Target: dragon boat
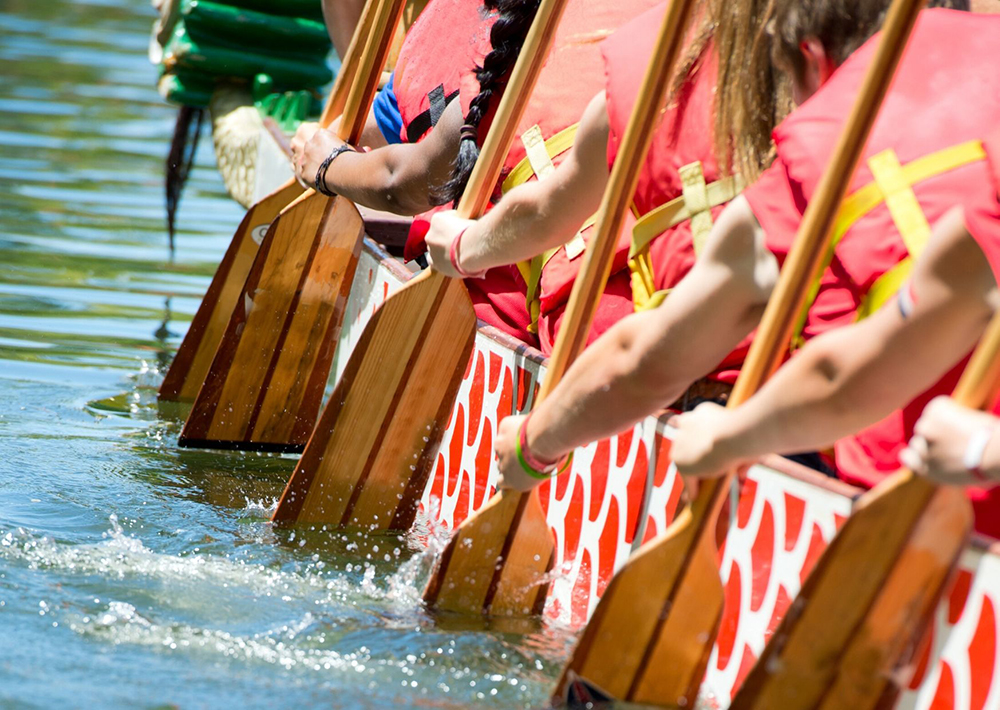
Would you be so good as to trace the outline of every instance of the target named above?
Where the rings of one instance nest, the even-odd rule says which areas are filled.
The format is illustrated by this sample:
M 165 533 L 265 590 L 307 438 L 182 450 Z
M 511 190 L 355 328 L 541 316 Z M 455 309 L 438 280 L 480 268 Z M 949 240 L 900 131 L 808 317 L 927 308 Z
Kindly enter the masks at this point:
M 748 468 L 719 529 L 719 567 L 726 589 L 726 609 L 701 692 L 707 707 L 726 707 L 820 555 L 847 517 L 860 490 L 773 455 Z M 683 483 L 670 461 L 671 435 L 669 411 L 659 418 L 649 418 L 614 438 L 600 441 L 576 451 L 570 472 L 542 485 L 541 498 L 556 546 L 556 558 L 544 614 L 549 619 L 574 627 L 584 625 L 612 576 L 634 550 L 666 528 L 682 503 Z M 546 364 L 542 353 L 482 323 L 430 477 L 418 506 L 432 530 L 452 529 L 487 502 L 497 476 L 492 443 L 500 418 L 530 409 Z M 980 538 L 967 551 L 937 613 L 930 641 L 913 656 L 911 682 L 898 707 L 976 710 L 1000 706 L 1000 657 L 997 646 L 1000 633 L 1000 547 Z M 351 290 L 332 374 L 338 378 L 366 323 L 381 303 L 413 277 L 413 273 L 372 239 L 366 237 Z M 379 236 L 387 226 L 373 219 L 368 234 Z
M 767 457 L 743 473 L 718 530 L 720 573 L 725 586 L 726 608 L 701 690 L 704 707 L 725 707 L 753 665 L 814 564 L 845 520 L 860 491 L 780 457 Z M 555 546 L 555 560 L 544 611 L 546 618 L 575 628 L 585 624 L 613 575 L 640 545 L 665 530 L 682 504 L 684 485 L 670 461 L 671 431 L 668 411 L 610 439 L 600 441 L 576 451 L 570 471 L 540 488 L 541 498 Z M 421 518 L 434 532 L 445 534 L 487 503 L 497 476 L 492 445 L 498 422 L 506 415 L 530 410 L 546 366 L 542 353 L 482 323 L 430 476 L 419 502 Z M 1000 707 L 1000 657 L 998 653 L 1000 586 L 1000 548 L 980 538 L 968 549 L 936 615 L 929 641 L 913 654 L 911 679 L 898 707 L 973 710 Z M 160 85 L 165 97 L 184 105 L 211 106 L 217 158 L 229 192 L 245 206 L 278 186 L 289 174 L 280 122 L 259 117 L 249 85 L 255 65 L 241 83 L 191 95 L 181 71 L 165 71 Z M 415 275 L 395 257 L 406 231 L 404 222 L 364 212 L 368 229 L 347 303 L 332 376 L 338 379 L 367 322 L 382 302 Z M 203 0 L 165 0 L 160 40 L 168 49 L 153 61 L 182 54 L 186 39 L 169 22 L 172 10 L 196 29 L 200 14 L 227 19 L 226 10 Z M 223 5 L 240 6 L 241 17 L 257 7 L 249 0 L 221 0 Z M 308 16 L 318 3 L 304 0 Z M 321 80 L 296 83 L 313 87 Z

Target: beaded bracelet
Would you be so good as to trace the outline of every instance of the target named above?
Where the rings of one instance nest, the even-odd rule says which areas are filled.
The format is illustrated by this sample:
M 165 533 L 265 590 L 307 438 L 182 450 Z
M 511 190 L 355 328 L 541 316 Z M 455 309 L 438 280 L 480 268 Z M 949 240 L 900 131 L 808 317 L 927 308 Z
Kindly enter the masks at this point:
M 561 474 L 567 470 L 572 462 L 573 456 L 572 452 L 564 458 L 561 467 L 558 460 L 552 464 L 546 464 L 538 459 L 530 452 L 527 442 L 527 424 L 533 414 L 529 413 L 525 418 L 519 430 L 516 445 L 516 453 L 522 469 L 531 477 L 541 480 L 547 480 Z
M 461 277 L 466 279 L 471 278 L 482 278 L 486 271 L 472 272 L 467 272 L 460 266 L 459 259 L 460 242 L 469 227 L 465 227 L 453 238 L 449 251 L 449 259 L 453 268 Z
M 315 188 L 317 192 L 329 197 L 335 197 L 337 194 L 329 190 L 326 186 L 326 175 L 329 167 L 334 160 L 345 152 L 355 152 L 355 150 L 351 145 L 344 144 L 334 149 L 331 153 L 320 165 L 317 171 L 315 181 Z

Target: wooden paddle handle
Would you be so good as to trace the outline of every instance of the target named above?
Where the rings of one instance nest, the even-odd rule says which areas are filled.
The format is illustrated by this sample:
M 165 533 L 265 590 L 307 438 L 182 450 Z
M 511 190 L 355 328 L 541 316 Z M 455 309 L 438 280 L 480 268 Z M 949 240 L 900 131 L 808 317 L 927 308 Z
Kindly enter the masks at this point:
M 864 149 L 894 72 L 904 52 L 907 39 L 926 0 L 893 0 L 884 24 L 879 45 L 826 170 L 807 208 L 791 251 L 783 267 L 777 286 L 768 303 L 759 328 L 728 402 L 731 407 L 737 406 L 754 394 L 780 365 L 789 346 L 797 317 L 803 308 L 809 287 L 819 275 L 825 253 L 829 249 L 834 221 Z
M 360 138 L 366 123 L 391 46 L 394 35 L 399 24 L 406 0 L 368 0 L 359 28 L 366 22 L 369 6 L 375 3 L 370 31 L 357 64 L 355 80 L 350 82 L 337 137 L 354 145 Z M 351 49 L 361 40 L 357 30 L 352 40 Z M 348 59 L 353 60 L 350 49 Z
M 593 319 L 609 276 L 618 239 L 667 96 L 674 66 L 683 46 L 685 33 L 694 5 L 694 0 L 673 0 L 669 4 L 664 21 L 611 173 L 598 214 L 597 225 L 588 245 L 584 262 L 575 280 L 567 308 L 567 315 L 560 329 L 539 395 L 539 402 L 549 394 L 584 348 Z
M 468 219 L 480 217 L 487 209 L 505 160 L 515 137 L 521 119 L 529 101 L 536 82 L 553 43 L 558 25 L 568 0 L 542 0 L 517 59 L 477 161 L 462 196 L 457 209 L 458 215 Z
M 991 320 L 978 345 L 963 373 L 953 393 L 953 398 L 961 405 L 977 409 L 988 409 L 1000 388 L 1000 311 Z
M 358 68 L 374 23 L 374 17 L 381 0 L 366 0 L 365 4 L 354 32 L 349 47 L 342 60 L 340 68 L 319 122 L 323 128 L 329 127 L 335 119 L 343 114 L 349 92 L 358 74 Z

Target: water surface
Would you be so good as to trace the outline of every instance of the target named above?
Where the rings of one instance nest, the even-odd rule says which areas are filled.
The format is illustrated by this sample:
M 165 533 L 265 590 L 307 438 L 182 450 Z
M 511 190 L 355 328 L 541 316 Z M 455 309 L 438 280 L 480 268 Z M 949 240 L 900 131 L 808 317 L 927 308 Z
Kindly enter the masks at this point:
M 181 411 L 156 406 L 155 390 L 243 211 L 225 195 L 206 139 L 182 201 L 176 253 L 170 258 L 164 224 L 162 166 L 175 114 L 154 91 L 156 72 L 144 58 L 153 13 L 146 0 L 1 0 L 0 5 L 0 556 L 0 707 L 203 707 L 240 703 L 251 707 L 528 706 L 541 705 L 567 651 L 567 632 L 524 625 L 486 630 L 430 618 L 417 603 L 429 561 L 411 542 L 393 537 L 340 539 L 328 533 L 277 533 L 265 522 L 295 462 L 293 458 L 184 450 L 176 447 Z

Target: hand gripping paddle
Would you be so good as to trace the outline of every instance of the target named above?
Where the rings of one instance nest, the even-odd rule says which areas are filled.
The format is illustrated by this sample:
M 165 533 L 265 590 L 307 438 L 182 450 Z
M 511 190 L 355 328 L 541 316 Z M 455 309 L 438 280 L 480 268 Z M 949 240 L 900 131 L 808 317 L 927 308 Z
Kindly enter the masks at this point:
M 466 613 L 527 614 L 541 612 L 548 586 L 541 581 L 553 563 L 554 545 L 536 489 L 528 494 L 505 490 L 494 496 L 485 507 L 468 518 L 454 533 L 425 589 L 425 602 L 443 610 Z M 599 210 L 596 231 L 589 244 L 581 270 L 574 284 L 564 324 L 561 328 L 539 395 L 539 401 L 552 391 L 574 359 L 582 352 L 598 303 L 609 276 L 617 240 L 665 101 L 674 65 L 683 45 L 684 34 L 695 0 L 672 0 L 635 106 Z
M 904 469 L 860 498 L 853 512 L 816 565 L 730 707 L 740 709 L 781 707 L 790 709 L 849 707 L 858 710 L 893 706 L 907 677 L 901 671 L 920 647 L 946 585 L 967 542 L 973 521 L 972 507 L 961 488 L 938 487 Z M 1000 314 L 993 318 L 953 395 L 964 406 L 983 410 L 992 402 L 1000 381 Z
M 363 236 L 364 224 L 356 206 L 344 197 L 329 198 L 309 189 L 279 213 L 269 227 L 180 438 L 179 445 L 278 451 L 300 451 L 315 423 Z M 340 139 L 356 143 L 362 132 L 405 0 L 379 0 L 373 20 L 371 35 L 359 62 L 357 77 L 349 92 L 339 130 Z
M 412 521 L 474 343 L 477 322 L 463 283 L 429 270 L 409 283 L 381 306 L 368 323 L 278 504 L 273 521 L 280 524 L 319 523 L 368 528 L 407 529 Z M 513 70 L 488 135 L 457 209 L 460 216 L 474 218 L 484 214 L 534 85 L 546 59 L 567 0 L 542 0 Z
M 293 179 L 251 207 L 240 224 L 159 389 L 160 400 L 193 402 L 209 369 L 229 319 L 241 293 L 252 264 L 270 224 L 285 207 L 306 190 Z M 370 34 L 379 0 L 368 0 L 364 9 L 320 120 L 324 128 L 343 113 L 349 91 L 355 82 L 367 38 Z
M 589 687 L 609 696 L 639 703 L 693 707 L 718 629 L 725 597 L 716 562 L 715 521 L 733 479 L 731 474 L 702 483 L 694 500 L 659 537 L 647 544 L 626 562 L 609 584 L 561 676 L 555 691 L 556 701 L 585 696 Z M 789 345 L 796 316 L 801 312 L 809 285 L 816 279 L 829 244 L 831 228 L 919 10 L 923 0 L 894 0 L 879 48 L 822 179 L 806 211 L 796 239 L 727 406 L 734 407 L 748 399 L 778 367 Z

